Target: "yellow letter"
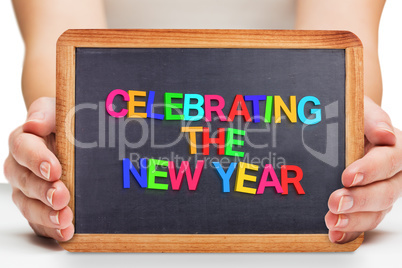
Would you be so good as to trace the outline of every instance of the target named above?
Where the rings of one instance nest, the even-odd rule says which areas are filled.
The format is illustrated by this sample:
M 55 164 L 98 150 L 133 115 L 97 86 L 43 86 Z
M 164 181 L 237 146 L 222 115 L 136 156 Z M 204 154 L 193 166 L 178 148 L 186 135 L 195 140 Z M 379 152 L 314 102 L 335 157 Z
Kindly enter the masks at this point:
M 255 176 L 247 175 L 245 173 L 245 169 L 250 169 L 256 171 L 258 171 L 258 166 L 247 163 L 239 162 L 238 166 L 236 179 L 235 186 L 235 191 L 240 192 L 251 194 L 255 194 L 256 193 L 256 189 L 247 187 L 244 186 L 244 181 L 246 180 L 247 181 L 256 182 L 256 178 Z
M 297 119 L 296 99 L 296 96 L 290 96 L 289 99 L 290 105 L 289 103 L 290 109 L 285 104 L 280 96 L 274 96 L 275 114 L 275 123 L 281 123 L 281 113 L 280 109 L 282 108 L 282 109 L 292 123 L 296 123 Z

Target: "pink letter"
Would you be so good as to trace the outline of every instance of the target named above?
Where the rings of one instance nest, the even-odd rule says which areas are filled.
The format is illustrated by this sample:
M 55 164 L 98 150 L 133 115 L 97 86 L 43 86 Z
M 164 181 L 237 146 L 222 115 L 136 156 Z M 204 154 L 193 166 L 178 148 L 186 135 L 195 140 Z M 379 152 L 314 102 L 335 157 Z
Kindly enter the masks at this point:
M 225 116 L 222 111 L 225 105 L 225 101 L 222 96 L 216 95 L 206 95 L 204 96 L 205 102 L 205 120 L 208 122 L 212 121 L 211 119 L 211 115 L 212 111 L 215 111 L 217 114 L 221 122 L 222 121 L 227 121 L 226 117 Z M 216 100 L 218 103 L 218 105 L 216 106 L 211 106 L 211 102 L 212 100 Z
M 129 101 L 129 94 L 125 91 L 120 89 L 116 89 L 112 91 L 111 91 L 107 97 L 105 107 L 106 105 L 106 110 L 109 114 L 111 116 L 116 118 L 120 118 L 126 116 L 128 110 L 123 108 L 120 112 L 117 112 L 113 110 L 113 101 L 115 96 L 118 95 L 122 95 L 125 102 Z
M 192 176 L 188 161 L 182 161 L 181 165 L 176 178 L 175 166 L 173 161 L 169 161 L 168 168 L 171 181 L 172 189 L 175 190 L 180 190 L 183 181 L 183 177 L 184 173 L 186 173 L 188 188 L 193 191 L 196 190 L 201 174 L 204 164 L 204 160 L 199 160 L 201 161 L 197 161 L 196 168 L 194 173 L 194 177 Z
M 266 164 L 264 168 L 263 174 L 262 174 L 261 178 L 257 192 L 257 194 L 263 194 L 266 187 L 275 187 L 277 193 L 283 193 L 283 190 L 276 175 L 272 165 L 270 164 Z M 268 181 L 268 175 L 270 175 L 272 179 L 272 181 Z

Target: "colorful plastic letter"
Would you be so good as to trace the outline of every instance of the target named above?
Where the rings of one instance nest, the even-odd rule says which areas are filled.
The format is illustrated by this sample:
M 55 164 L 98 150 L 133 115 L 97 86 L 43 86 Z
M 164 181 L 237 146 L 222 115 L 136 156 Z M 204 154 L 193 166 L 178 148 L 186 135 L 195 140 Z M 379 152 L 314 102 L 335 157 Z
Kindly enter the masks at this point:
M 283 193 L 283 190 L 277 177 L 273 167 L 271 164 L 266 164 L 263 171 L 257 191 L 257 194 L 263 194 L 266 187 L 275 187 L 276 192 L 279 193 Z M 268 176 L 270 175 L 272 179 L 272 181 L 268 181 Z
M 267 96 L 266 99 L 266 103 L 265 118 L 264 122 L 266 122 L 271 123 L 272 113 L 273 96 Z
M 184 108 L 182 103 L 172 103 L 172 99 L 181 99 L 183 98 L 183 94 L 181 93 L 170 93 L 166 92 L 164 96 L 165 104 L 165 120 L 182 120 L 184 119 L 184 115 L 178 111 L 176 110 Z M 173 115 L 172 112 L 173 108 L 174 109 L 180 114 L 177 114 Z
M 191 170 L 188 161 L 182 161 L 180 168 L 176 177 L 175 164 L 173 161 L 170 161 L 168 166 L 169 172 L 172 188 L 174 190 L 180 190 L 182 185 L 183 179 L 184 174 L 186 174 L 188 189 L 194 192 L 197 188 L 202 171 L 203 170 L 204 162 L 203 160 L 199 160 L 196 165 L 195 172 L 194 170 L 194 175 L 191 174 Z
M 130 188 L 130 173 L 132 174 L 142 189 L 143 188 L 147 188 L 147 171 L 146 167 L 147 165 L 147 161 L 145 158 L 141 158 L 139 163 L 140 165 L 140 170 L 141 174 L 139 174 L 137 170 L 134 167 L 131 162 L 128 158 L 124 158 L 123 161 L 123 188 Z
M 255 194 L 256 193 L 256 189 L 244 186 L 244 180 L 248 181 L 255 182 L 257 178 L 255 176 L 247 175 L 245 174 L 245 170 L 248 169 L 256 171 L 258 171 L 258 166 L 256 165 L 248 164 L 250 163 L 239 162 L 236 179 L 235 186 L 235 191 L 245 193 L 251 194 Z
M 222 121 L 227 121 L 227 120 L 222 110 L 223 109 L 225 105 L 225 101 L 223 97 L 218 95 L 206 95 L 204 96 L 205 102 L 205 121 L 209 122 L 212 121 L 212 112 L 216 112 L 221 122 Z M 211 104 L 212 100 L 216 100 L 218 103 L 218 105 L 216 106 L 212 106 Z
M 153 105 L 154 101 L 155 91 L 149 91 L 148 102 L 147 101 L 146 111 L 148 118 L 152 118 L 160 120 L 162 120 L 164 119 L 164 115 L 162 114 L 157 114 L 153 113 Z
M 156 183 L 155 178 L 157 177 L 166 178 L 167 176 L 167 172 L 165 171 L 158 171 L 156 170 L 156 166 L 168 166 L 168 161 L 157 159 L 149 159 L 148 163 L 148 189 L 167 190 L 168 188 L 168 184 L 158 183 Z
M 127 102 L 130 100 L 129 94 L 125 91 L 120 89 L 115 89 L 109 93 L 106 99 L 105 107 L 107 112 L 113 117 L 117 118 L 121 118 L 127 115 L 128 111 L 128 110 L 123 108 L 120 112 L 118 112 L 114 111 L 113 106 L 113 101 L 116 95 L 120 95 L 123 96 L 123 100 Z
M 217 138 L 210 138 L 210 134 L 209 129 L 204 127 L 203 130 L 203 136 L 202 140 L 203 144 L 203 155 L 209 155 L 209 145 L 212 143 L 217 145 L 218 147 L 218 155 L 222 155 L 225 154 L 225 129 L 223 128 L 218 128 L 217 133 L 218 131 Z
M 233 145 L 243 146 L 244 145 L 244 141 L 242 140 L 234 139 L 234 135 L 245 135 L 245 131 L 243 130 L 228 128 L 227 131 L 226 139 L 225 154 L 231 156 L 235 156 L 242 157 L 244 156 L 244 152 L 234 151 L 233 149 Z
M 182 127 L 181 130 L 181 132 L 189 132 L 189 136 L 190 154 L 196 154 L 197 152 L 196 131 L 197 132 L 203 132 L 203 127 Z
M 237 165 L 237 163 L 233 162 L 230 165 L 226 172 L 226 174 L 219 162 L 213 162 L 213 164 L 216 169 L 222 180 L 223 190 L 223 192 L 230 192 L 230 179 Z
M 130 99 L 128 103 L 127 102 L 128 108 L 128 117 L 131 118 L 145 118 L 147 117 L 147 113 L 141 113 L 135 112 L 135 107 L 145 107 L 146 105 L 145 101 L 135 101 L 135 96 L 145 97 L 146 96 L 146 92 L 144 91 L 137 91 L 129 90 L 128 92 Z
M 308 119 L 305 117 L 304 110 L 305 104 L 310 101 L 311 103 L 312 101 L 314 105 L 320 105 L 320 102 L 316 97 L 312 96 L 307 96 L 303 98 L 302 98 L 299 103 L 298 106 L 298 115 L 300 120 L 305 124 L 309 125 L 313 125 L 319 123 L 321 120 L 321 109 L 310 109 L 311 115 L 315 114 L 315 118 L 313 119 Z
M 303 176 L 303 172 L 301 168 L 297 166 L 293 165 L 282 165 L 281 168 L 281 183 L 283 191 L 282 195 L 287 195 L 288 193 L 288 184 L 292 183 L 294 186 L 298 194 L 305 194 L 305 193 L 300 183 L 300 180 L 301 182 Z M 293 171 L 297 174 L 296 175 L 295 177 L 291 178 L 288 177 L 288 171 Z
M 246 95 L 248 96 L 244 96 L 244 100 L 247 101 L 252 101 L 253 113 L 253 121 L 256 123 L 260 122 L 260 116 L 259 101 L 265 100 L 265 95 Z
M 290 109 L 288 108 L 280 96 L 274 96 L 275 114 L 275 123 L 281 123 L 281 108 L 292 123 L 296 123 L 297 119 L 296 99 L 296 96 L 290 96 L 289 99 L 290 105 Z
M 184 120 L 191 121 L 196 121 L 201 120 L 204 116 L 204 110 L 202 107 L 204 103 L 204 99 L 201 95 L 197 94 L 185 94 L 184 99 L 184 106 L 183 110 L 184 116 Z M 197 111 L 197 115 L 191 116 L 190 114 L 190 110 L 195 110 Z M 195 100 L 198 102 L 196 103 L 191 103 L 191 100 Z
M 233 121 L 235 116 L 243 116 L 245 121 L 247 122 L 251 122 L 251 120 L 250 115 L 245 103 L 242 95 L 236 95 L 229 114 L 227 121 L 231 122 Z M 240 104 L 241 108 L 240 110 L 237 109 Z

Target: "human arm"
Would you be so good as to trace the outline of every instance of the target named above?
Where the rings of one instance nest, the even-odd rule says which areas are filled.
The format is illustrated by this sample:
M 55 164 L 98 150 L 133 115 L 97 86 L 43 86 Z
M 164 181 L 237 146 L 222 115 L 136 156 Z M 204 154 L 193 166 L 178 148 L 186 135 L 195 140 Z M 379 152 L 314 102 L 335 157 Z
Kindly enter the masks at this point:
M 335 30 L 348 30 L 353 32 L 361 39 L 364 49 L 364 76 L 365 98 L 365 127 L 364 131 L 366 140 L 365 149 L 366 153 L 364 157 L 347 167 L 342 176 L 342 181 L 345 188 L 335 191 L 328 200 L 329 211 L 326 217 L 326 223 L 329 229 L 329 236 L 331 241 L 341 243 L 350 241 L 357 237 L 361 232 L 373 229 L 378 225 L 397 199 L 402 193 L 402 176 L 400 172 L 402 165 L 401 131 L 393 128 L 390 118 L 379 106 L 381 104 L 382 90 L 381 72 L 378 57 L 378 28 L 385 0 L 299 0 L 298 5 L 296 24 L 296 29 Z M 346 210 L 341 207 L 348 205 L 350 208 Z
M 76 0 L 63 0 L 59 1 L 49 0 L 37 0 L 33 1 L 17 0 L 13 0 L 13 4 L 20 31 L 24 41 L 25 47 L 25 53 L 22 78 L 22 90 L 27 109 L 33 101 L 40 97 L 55 97 L 56 73 L 56 43 L 59 36 L 68 29 L 83 28 L 106 28 L 106 23 L 103 4 L 103 0 L 90 0 L 86 1 Z
M 106 24 L 101 0 L 82 1 L 78 0 L 61 1 L 45 0 L 26 1 L 22 0 L 14 0 L 13 5 L 25 45 L 25 55 L 22 80 L 22 90 L 25 102 L 28 109 L 27 121 L 11 133 L 9 140 L 10 153 L 4 164 L 4 173 L 13 188 L 13 200 L 33 229 L 39 235 L 54 238 L 61 241 L 69 240 L 73 236 L 72 214 L 71 209 L 67 206 L 70 197 L 67 188 L 59 179 L 61 175 L 61 166 L 54 154 L 55 104 L 54 98 L 39 98 L 41 97 L 55 97 L 56 55 L 56 44 L 58 36 L 70 28 L 104 28 Z
M 347 30 L 353 32 L 361 39 L 364 49 L 364 79 L 365 95 L 369 97 L 379 105 L 381 104 L 382 94 L 382 82 L 381 73 L 378 55 L 378 32 L 380 20 L 385 0 L 327 0 L 323 1 L 319 0 L 299 0 L 297 4 L 296 24 L 295 29 L 312 30 Z

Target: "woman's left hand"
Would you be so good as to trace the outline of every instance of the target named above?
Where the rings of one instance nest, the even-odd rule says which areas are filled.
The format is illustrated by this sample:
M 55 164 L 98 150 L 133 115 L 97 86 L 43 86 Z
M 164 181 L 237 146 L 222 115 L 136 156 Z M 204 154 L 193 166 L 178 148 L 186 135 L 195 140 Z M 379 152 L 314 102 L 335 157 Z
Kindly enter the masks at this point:
M 335 243 L 345 243 L 353 240 L 358 237 L 361 233 L 376 228 L 390 210 L 395 202 L 402 194 L 402 132 L 392 126 L 389 116 L 376 104 L 370 98 L 365 97 L 364 103 L 365 107 L 364 117 L 365 151 L 364 157 L 354 162 L 345 169 L 342 175 L 343 188 L 333 192 L 328 201 L 329 211 L 325 217 L 326 224 L 329 230 L 329 239 Z

